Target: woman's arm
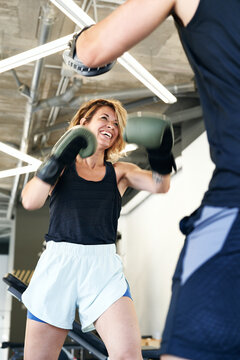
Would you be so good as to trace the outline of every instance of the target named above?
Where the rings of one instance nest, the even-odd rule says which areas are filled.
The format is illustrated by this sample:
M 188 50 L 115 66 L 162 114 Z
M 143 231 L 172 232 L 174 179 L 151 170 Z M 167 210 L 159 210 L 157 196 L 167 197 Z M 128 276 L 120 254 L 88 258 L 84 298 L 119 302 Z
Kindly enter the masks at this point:
M 37 177 L 35 175 L 25 186 L 22 191 L 21 197 L 22 199 L 22 204 L 25 209 L 30 210 L 35 210 L 41 208 L 44 204 L 47 198 L 52 187 L 50 184 L 48 184 Z
M 41 165 L 37 171 L 35 177 L 27 183 L 22 192 L 22 203 L 24 207 L 29 210 L 39 209 L 43 206 L 49 194 L 50 190 L 52 191 L 59 178 L 62 174 L 66 165 L 71 164 L 80 152 L 82 157 L 90 156 L 96 151 L 96 140 L 94 134 L 82 126 L 74 126 L 65 133 L 58 141 L 53 148 L 51 154 Z
M 134 164 L 125 162 L 119 162 L 115 164 L 116 173 L 118 178 L 118 186 L 121 194 L 123 195 L 127 187 L 131 187 L 137 190 L 142 190 L 147 191 L 153 193 L 165 193 L 169 190 L 170 186 L 170 174 L 162 175 L 156 172 L 152 171 L 144 170 Z

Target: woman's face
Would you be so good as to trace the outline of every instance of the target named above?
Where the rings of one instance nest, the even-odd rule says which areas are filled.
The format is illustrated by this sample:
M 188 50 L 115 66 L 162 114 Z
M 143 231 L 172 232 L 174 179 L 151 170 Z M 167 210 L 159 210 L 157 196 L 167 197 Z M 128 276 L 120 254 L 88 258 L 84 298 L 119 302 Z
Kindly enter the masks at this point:
M 85 121 L 84 120 L 82 124 L 86 126 L 89 130 L 93 132 L 96 137 L 99 146 L 103 147 L 104 149 L 108 149 L 113 145 L 117 138 L 119 134 L 118 121 L 114 110 L 110 107 L 106 106 L 103 106 L 97 110 L 90 121 L 90 122 Z

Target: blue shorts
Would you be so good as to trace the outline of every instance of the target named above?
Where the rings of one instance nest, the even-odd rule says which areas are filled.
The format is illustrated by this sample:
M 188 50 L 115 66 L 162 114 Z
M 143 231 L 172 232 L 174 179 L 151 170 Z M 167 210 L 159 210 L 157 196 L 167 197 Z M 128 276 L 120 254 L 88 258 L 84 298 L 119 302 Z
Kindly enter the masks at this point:
M 204 206 L 195 211 L 191 216 L 183 219 L 180 223 L 180 227 L 183 233 L 187 235 L 173 278 L 172 296 L 164 330 L 161 347 L 159 354 L 168 354 L 192 360 L 240 360 L 240 216 L 238 208 L 224 208 L 208 206 Z

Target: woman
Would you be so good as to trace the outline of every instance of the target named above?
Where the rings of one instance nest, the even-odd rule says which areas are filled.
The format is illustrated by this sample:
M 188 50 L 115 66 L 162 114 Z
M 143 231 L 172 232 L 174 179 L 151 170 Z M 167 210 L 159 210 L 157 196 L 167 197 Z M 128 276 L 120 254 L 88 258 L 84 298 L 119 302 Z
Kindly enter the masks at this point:
M 116 253 L 115 246 L 118 219 L 121 207 L 121 197 L 129 186 L 139 190 L 144 190 L 154 193 L 163 193 L 169 191 L 170 175 L 160 175 L 144 170 L 133 164 L 125 162 L 116 162 L 125 145 L 123 138 L 123 130 L 126 123 L 126 112 L 119 101 L 113 100 L 96 99 L 88 102 L 81 107 L 70 123 L 70 128 L 80 125 L 95 135 L 97 142 L 96 153 L 84 159 L 77 155 L 75 161 L 64 168 L 56 184 L 52 186 L 36 176 L 24 187 L 22 194 L 22 203 L 25 208 L 31 210 L 42 207 L 50 192 L 50 226 L 46 236 L 47 248 L 40 259 L 30 284 L 23 296 L 23 302 L 29 310 L 28 314 L 25 343 L 25 360 L 56 360 L 74 319 L 77 306 L 83 331 L 89 331 L 95 328 L 106 345 L 111 360 L 123 359 L 142 360 L 141 351 L 140 332 L 128 285 L 122 271 L 122 265 L 119 257 Z

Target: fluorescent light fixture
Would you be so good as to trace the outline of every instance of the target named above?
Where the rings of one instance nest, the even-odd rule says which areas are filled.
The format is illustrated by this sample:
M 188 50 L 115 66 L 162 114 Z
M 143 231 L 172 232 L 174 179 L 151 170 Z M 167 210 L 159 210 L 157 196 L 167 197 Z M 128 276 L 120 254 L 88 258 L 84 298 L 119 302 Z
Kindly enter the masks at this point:
M 0 142 L 0 151 L 7 153 L 9 155 L 19 159 L 32 165 L 36 165 L 39 166 L 42 162 L 39 160 L 35 158 L 12 147 L 2 142 Z
M 38 166 L 34 165 L 29 165 L 21 167 L 6 170 L 0 171 L 0 178 L 2 178 L 14 176 L 28 173 L 33 172 L 37 170 Z
M 69 18 L 77 25 L 81 28 L 94 24 L 95 24 L 95 21 L 83 10 L 73 1 L 71 0 L 50 0 L 53 4 Z
M 176 97 L 172 94 L 155 78 L 135 59 L 128 53 L 126 51 L 119 59 L 118 57 L 118 62 L 124 67 L 155 94 L 166 103 L 173 103 L 177 101 Z M 73 0 L 49 0 L 57 7 L 67 16 L 80 27 L 91 25 L 95 23 L 92 18 L 85 13 Z
M 39 46 L 16 55 L 0 61 L 0 73 L 4 72 L 23 65 L 28 63 L 42 58 L 56 53 L 64 50 L 68 47 L 68 43 L 72 38 L 73 34 L 71 34 L 66 36 L 48 43 Z
M 128 53 L 126 51 L 119 59 L 118 57 L 118 62 L 123 66 L 140 81 L 155 94 L 166 103 L 175 103 L 177 100 L 175 96 L 165 87 L 148 71 L 132 56 Z
M 42 162 L 39 160 L 14 148 L 2 142 L 0 142 L 0 151 L 4 152 L 9 155 L 14 157 L 24 162 L 27 162 L 29 165 L 6 170 L 0 171 L 0 178 L 8 177 L 31 172 L 36 171 Z

